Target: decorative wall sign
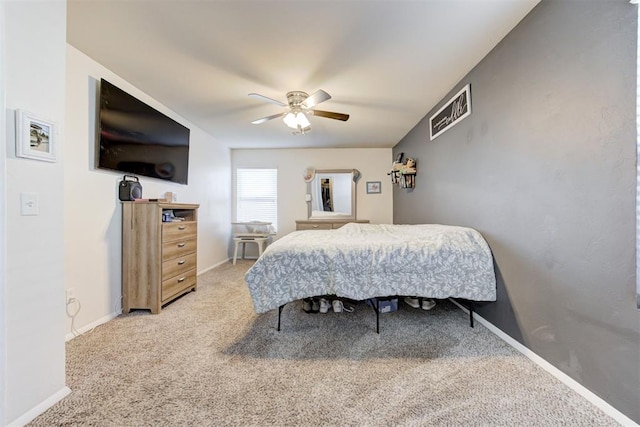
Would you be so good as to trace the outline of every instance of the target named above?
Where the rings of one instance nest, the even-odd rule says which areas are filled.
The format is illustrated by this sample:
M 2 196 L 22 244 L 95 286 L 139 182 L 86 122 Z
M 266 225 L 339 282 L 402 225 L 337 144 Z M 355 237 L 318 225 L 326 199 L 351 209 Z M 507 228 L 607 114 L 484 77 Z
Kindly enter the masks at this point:
M 466 117 L 471 114 L 470 84 L 468 84 L 455 95 L 441 108 L 430 118 L 430 140 L 434 139 L 441 134 L 452 127 Z
M 16 156 L 21 157 L 52 162 L 56 161 L 56 138 L 55 123 L 38 118 L 32 114 L 21 110 L 16 110 Z

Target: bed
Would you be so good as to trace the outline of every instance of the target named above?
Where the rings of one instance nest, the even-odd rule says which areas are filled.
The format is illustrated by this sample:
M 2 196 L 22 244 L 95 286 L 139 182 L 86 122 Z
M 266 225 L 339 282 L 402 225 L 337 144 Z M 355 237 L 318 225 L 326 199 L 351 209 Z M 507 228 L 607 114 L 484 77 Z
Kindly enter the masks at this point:
M 350 223 L 336 230 L 306 230 L 292 232 L 271 244 L 244 276 L 257 314 L 263 313 L 300 299 L 324 295 L 333 295 L 354 300 L 366 300 L 378 297 L 400 295 L 441 299 L 452 297 L 473 301 L 496 301 L 496 284 L 492 255 L 488 244 L 479 232 L 471 228 L 433 224 L 404 225 Z

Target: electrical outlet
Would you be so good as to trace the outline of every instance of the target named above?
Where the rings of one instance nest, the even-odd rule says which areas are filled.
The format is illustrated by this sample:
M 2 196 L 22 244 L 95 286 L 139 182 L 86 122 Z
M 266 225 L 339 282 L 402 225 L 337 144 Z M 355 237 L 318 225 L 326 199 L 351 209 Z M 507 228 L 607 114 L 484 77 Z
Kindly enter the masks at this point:
M 75 297 L 74 290 L 73 288 L 70 288 L 65 291 L 67 305 L 69 303 L 71 299 Z

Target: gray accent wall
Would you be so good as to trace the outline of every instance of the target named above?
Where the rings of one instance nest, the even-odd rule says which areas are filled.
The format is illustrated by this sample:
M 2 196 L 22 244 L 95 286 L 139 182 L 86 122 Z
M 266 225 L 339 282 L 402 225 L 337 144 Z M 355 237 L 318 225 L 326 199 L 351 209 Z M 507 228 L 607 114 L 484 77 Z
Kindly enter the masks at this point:
M 498 301 L 478 307 L 479 314 L 636 422 L 640 421 L 640 311 L 636 307 L 635 241 L 636 137 L 636 73 L 637 7 L 626 0 L 553 1 L 543 0 L 519 25 L 436 105 L 394 148 L 393 156 L 400 152 L 417 159 L 416 189 L 394 188 L 394 223 L 438 223 L 474 227 L 485 236 L 494 254 L 498 285 Z M 472 115 L 430 142 L 428 118 L 468 82 L 471 86 Z

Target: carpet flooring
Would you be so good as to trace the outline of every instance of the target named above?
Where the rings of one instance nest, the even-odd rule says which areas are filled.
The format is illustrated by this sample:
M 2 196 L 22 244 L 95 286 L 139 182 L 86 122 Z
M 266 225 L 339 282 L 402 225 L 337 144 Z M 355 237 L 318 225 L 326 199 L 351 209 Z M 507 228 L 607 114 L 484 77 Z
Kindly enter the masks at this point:
M 31 422 L 29 426 L 267 426 L 304 426 L 308 425 L 341 426 L 612 426 L 618 423 L 477 323 L 470 329 L 467 315 L 449 301 L 440 301 L 431 312 L 414 309 L 402 304 L 397 312 L 380 315 L 381 334 L 375 333 L 375 312 L 364 304 L 357 304 L 353 313 L 304 314 L 300 302 L 289 303 L 282 312 L 282 331 L 276 331 L 277 310 L 256 316 L 243 276 L 252 263 L 240 260 L 237 265 L 225 264 L 200 276 L 197 290 L 167 305 L 158 316 L 142 310 L 123 315 L 66 343 L 67 384 L 73 392 Z

